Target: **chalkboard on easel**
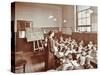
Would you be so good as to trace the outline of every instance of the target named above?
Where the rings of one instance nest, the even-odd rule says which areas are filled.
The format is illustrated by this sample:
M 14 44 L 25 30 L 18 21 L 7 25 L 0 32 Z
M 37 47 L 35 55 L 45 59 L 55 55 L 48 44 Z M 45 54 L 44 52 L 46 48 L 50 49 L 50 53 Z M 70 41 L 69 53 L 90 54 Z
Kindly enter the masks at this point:
M 44 39 L 43 30 L 39 28 L 26 28 L 26 34 L 27 42 L 33 42 L 33 47 L 34 51 L 39 50 L 43 50 L 43 45 L 42 40 Z M 40 45 L 41 43 L 41 47 Z M 36 42 L 36 43 L 35 44 L 35 42 Z

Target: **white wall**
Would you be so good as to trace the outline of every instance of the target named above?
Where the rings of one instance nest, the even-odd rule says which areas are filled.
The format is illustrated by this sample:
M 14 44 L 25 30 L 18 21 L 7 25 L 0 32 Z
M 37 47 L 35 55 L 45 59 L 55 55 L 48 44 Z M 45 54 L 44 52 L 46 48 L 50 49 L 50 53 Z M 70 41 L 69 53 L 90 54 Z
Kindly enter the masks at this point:
M 61 29 L 65 32 L 63 33 L 71 34 L 73 30 L 74 32 L 75 28 L 74 24 L 75 26 L 74 21 L 74 15 L 75 17 L 74 12 L 74 6 L 72 5 L 65 5 L 67 6 L 63 6 L 63 12 L 62 10 L 63 14 L 62 13 L 63 20 L 64 20 L 68 21 L 62 24 L 62 26 L 63 28 L 67 28 L 65 30 L 63 29 Z
M 16 26 L 16 21 L 19 20 L 26 20 L 34 22 L 33 23 L 33 27 L 61 27 L 62 23 L 62 8 L 59 6 L 55 5 L 41 4 L 26 3 L 16 3 L 15 10 L 15 24 Z M 51 19 L 48 19 L 48 15 L 49 16 L 52 15 L 58 20 L 55 22 Z
M 44 4 L 28 3 L 22 3 L 18 2 L 20 3 L 17 2 L 15 6 L 15 25 L 17 26 L 17 20 L 25 20 L 32 21 L 33 23 L 33 27 L 57 27 L 62 28 L 62 31 L 67 34 L 71 34 L 72 32 L 72 30 L 73 32 L 75 28 L 74 24 L 75 26 L 74 21 L 74 6 L 70 5 L 60 5 L 48 4 Z M 58 20 L 54 22 L 52 19 L 48 19 L 48 18 L 51 14 L 52 15 Z M 68 21 L 65 23 L 63 23 L 64 18 L 66 20 Z M 15 30 L 16 32 L 17 28 L 16 26 Z M 63 28 L 67 28 L 68 29 L 63 29 Z

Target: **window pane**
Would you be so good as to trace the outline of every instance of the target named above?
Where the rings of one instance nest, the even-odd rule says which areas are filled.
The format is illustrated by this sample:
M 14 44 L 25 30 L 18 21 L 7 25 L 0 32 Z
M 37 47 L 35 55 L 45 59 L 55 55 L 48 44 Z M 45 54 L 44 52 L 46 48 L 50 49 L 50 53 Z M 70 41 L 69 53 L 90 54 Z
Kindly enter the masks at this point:
M 83 19 L 81 19 L 81 25 L 83 25 Z
M 86 13 L 88 14 L 85 16 L 90 17 L 90 13 Z
M 86 10 L 87 17 L 90 17 L 91 11 L 89 8 L 88 10 Z
M 81 31 L 81 27 L 78 27 L 78 31 L 80 32 Z
M 82 21 L 81 25 L 86 25 L 86 18 L 82 19 Z
M 82 14 L 82 18 L 86 17 L 87 15 L 86 16 L 86 11 L 82 11 L 81 14 Z
M 78 20 L 78 25 L 81 25 L 81 19 Z
M 91 27 L 78 27 L 78 31 L 85 32 L 91 32 Z
M 78 21 L 78 25 L 87 25 L 86 20 L 86 18 L 82 18 L 84 19 L 79 19 Z
M 87 32 L 90 32 L 91 31 L 91 27 L 87 27 Z
M 87 25 L 90 25 L 90 18 L 91 17 L 87 18 Z
M 90 8 L 90 6 L 78 6 L 77 10 L 80 11 Z
M 85 27 L 81 27 L 82 30 L 80 30 L 84 32 L 85 31 Z
M 78 14 L 78 19 L 82 18 L 81 13 L 80 11 Z
M 90 32 L 91 30 L 91 28 L 89 27 L 84 27 L 85 31 L 86 32 Z

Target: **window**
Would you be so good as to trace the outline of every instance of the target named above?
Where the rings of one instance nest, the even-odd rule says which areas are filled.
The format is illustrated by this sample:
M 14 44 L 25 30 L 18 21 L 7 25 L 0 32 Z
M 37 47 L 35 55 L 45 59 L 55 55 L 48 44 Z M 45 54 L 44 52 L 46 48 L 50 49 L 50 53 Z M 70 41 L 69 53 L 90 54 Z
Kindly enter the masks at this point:
M 90 16 L 92 12 L 92 11 L 89 6 L 77 6 L 76 8 L 77 18 L 78 22 L 77 20 L 77 28 L 76 26 L 77 30 L 77 31 L 86 32 L 91 32 L 91 26 L 92 28 L 91 22 L 91 18 L 90 17 L 92 16 Z

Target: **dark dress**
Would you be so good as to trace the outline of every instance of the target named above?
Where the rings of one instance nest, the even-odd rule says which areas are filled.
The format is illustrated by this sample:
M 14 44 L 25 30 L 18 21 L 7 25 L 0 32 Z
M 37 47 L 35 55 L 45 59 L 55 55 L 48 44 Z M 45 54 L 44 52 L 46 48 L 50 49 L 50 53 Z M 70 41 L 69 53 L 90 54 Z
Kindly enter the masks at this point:
M 46 64 L 45 67 L 46 65 L 46 70 L 55 69 L 55 57 L 53 51 L 53 46 L 54 40 L 49 38 L 48 39 L 48 43 L 46 53 L 46 57 L 47 55 L 46 60 Z

